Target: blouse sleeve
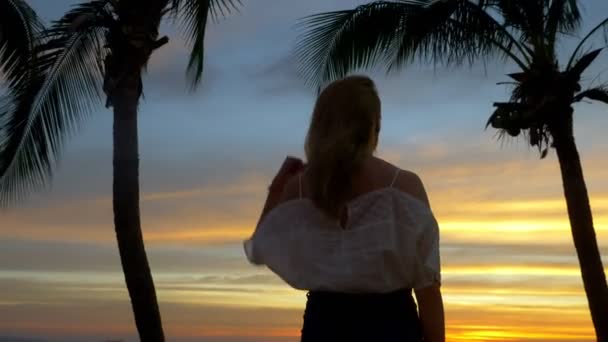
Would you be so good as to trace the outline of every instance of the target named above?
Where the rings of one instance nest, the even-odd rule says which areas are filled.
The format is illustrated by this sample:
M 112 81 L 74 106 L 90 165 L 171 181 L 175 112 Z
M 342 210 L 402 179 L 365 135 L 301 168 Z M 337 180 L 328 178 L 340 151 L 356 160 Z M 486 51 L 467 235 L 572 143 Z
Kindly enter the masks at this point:
M 416 265 L 417 271 L 415 272 L 414 285 L 414 289 L 421 289 L 432 285 L 441 283 L 440 253 L 439 248 L 439 229 L 438 224 L 431 212 L 423 221 L 425 222 L 422 227 L 416 246 Z
M 243 242 L 244 251 L 247 258 L 249 262 L 253 264 L 258 265 L 262 264 L 261 260 L 254 254 L 254 241 L 253 237 L 251 237 Z
M 246 257 L 251 264 L 271 266 L 278 265 L 281 267 L 289 267 L 284 265 L 289 261 L 286 257 L 288 254 L 290 230 L 282 228 L 286 226 L 282 220 L 273 219 L 272 223 L 265 221 L 259 226 L 251 237 L 243 242 L 243 246 Z

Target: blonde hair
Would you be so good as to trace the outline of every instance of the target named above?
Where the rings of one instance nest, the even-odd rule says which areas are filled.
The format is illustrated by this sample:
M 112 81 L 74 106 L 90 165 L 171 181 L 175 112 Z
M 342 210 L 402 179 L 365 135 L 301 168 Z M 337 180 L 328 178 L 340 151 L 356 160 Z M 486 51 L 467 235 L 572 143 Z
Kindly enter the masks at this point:
M 306 139 L 305 150 L 308 163 L 307 173 L 311 192 L 311 198 L 315 205 L 331 217 L 340 218 L 345 203 L 351 191 L 353 173 L 359 169 L 366 158 L 372 155 L 377 146 L 380 127 L 381 103 L 374 82 L 366 76 L 352 76 L 330 83 L 320 94 L 317 99 Z

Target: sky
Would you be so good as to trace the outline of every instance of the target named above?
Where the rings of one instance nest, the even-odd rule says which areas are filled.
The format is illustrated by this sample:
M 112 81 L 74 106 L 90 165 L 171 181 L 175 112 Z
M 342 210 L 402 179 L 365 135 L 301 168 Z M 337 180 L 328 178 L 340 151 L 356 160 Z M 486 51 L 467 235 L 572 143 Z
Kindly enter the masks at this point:
M 210 25 L 206 45 L 206 66 L 201 88 L 190 93 L 184 74 L 187 55 L 178 31 L 166 24 L 161 32 L 170 36 L 170 43 L 155 53 L 145 78 L 145 97 L 140 106 L 141 211 L 142 227 L 168 341 L 248 342 L 265 341 L 298 341 L 306 293 L 291 289 L 267 269 L 247 264 L 241 242 L 253 232 L 270 180 L 286 155 L 303 156 L 303 143 L 315 93 L 302 85 L 291 54 L 296 36 L 295 20 L 311 13 L 352 7 L 364 1 L 344 0 L 246 0 L 241 11 Z M 552 153 L 543 161 L 521 141 L 496 141 L 495 132 L 483 129 L 495 101 L 507 100 L 508 89 L 495 83 L 506 80 L 505 74 L 514 71 L 514 65 L 491 63 L 456 69 L 414 64 L 391 76 L 377 70 L 368 72 L 376 80 L 383 103 L 383 121 L 378 156 L 421 175 L 440 225 L 443 285 L 448 341 L 592 341 L 593 333 L 567 218 L 556 154 Z M 111 200 L 111 113 L 101 107 L 68 142 L 49 187 L 30 196 L 26 201 L 0 213 L 0 341 L 9 341 L 9 336 L 52 341 L 136 341 L 134 323 L 120 266 L 113 228 Z M 608 261 L 608 162 L 604 157 L 607 149 L 608 107 L 587 103 L 576 105 L 575 130 L 591 198 L 597 234 L 605 266 Z M 76 2 L 69 0 L 29 0 L 46 21 L 56 18 Z M 586 30 L 608 13 L 608 1 L 584 0 Z M 608 52 L 599 59 L 591 73 L 607 78 Z M 573 48 L 570 40 L 559 51 L 563 56 Z

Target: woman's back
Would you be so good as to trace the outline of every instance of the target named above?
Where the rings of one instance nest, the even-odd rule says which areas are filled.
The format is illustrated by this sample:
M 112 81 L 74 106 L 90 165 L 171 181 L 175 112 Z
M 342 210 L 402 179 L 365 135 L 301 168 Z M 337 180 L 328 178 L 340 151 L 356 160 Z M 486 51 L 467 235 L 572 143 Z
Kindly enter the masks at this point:
M 346 202 L 351 201 L 366 194 L 392 187 L 396 188 L 427 204 L 428 206 L 428 199 L 421 181 L 417 175 L 410 171 L 402 170 L 390 163 L 373 155 L 365 159 L 360 168 L 351 174 L 351 181 L 350 194 Z M 302 192 L 301 196 L 305 198 L 310 198 L 309 180 L 305 170 L 297 177 L 292 177 L 286 185 L 281 202 L 286 201 L 300 197 L 300 188 Z
M 394 291 L 403 288 L 421 288 L 438 279 L 439 275 L 438 245 L 437 224 L 426 203 L 413 195 L 416 191 L 405 192 L 399 187 L 415 185 L 412 175 L 374 157 L 355 177 L 351 197 L 345 204 L 343 220 L 332 219 L 319 210 L 306 195 L 307 174 L 299 175 L 289 183 L 280 202 L 264 219 L 249 244 L 248 255 L 253 262 L 265 264 L 293 287 L 300 289 L 354 293 L 381 293 Z M 424 194 L 423 188 L 419 193 Z

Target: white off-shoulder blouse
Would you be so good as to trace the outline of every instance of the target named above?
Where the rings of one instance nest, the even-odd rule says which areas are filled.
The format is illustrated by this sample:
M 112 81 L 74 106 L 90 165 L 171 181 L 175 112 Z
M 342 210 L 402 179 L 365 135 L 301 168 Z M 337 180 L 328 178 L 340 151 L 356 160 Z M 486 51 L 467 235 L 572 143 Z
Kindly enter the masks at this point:
M 440 262 L 438 225 L 429 207 L 417 198 L 391 186 L 361 195 L 348 203 L 348 222 L 345 228 L 330 219 L 317 208 L 310 199 L 304 198 L 293 199 L 278 205 L 266 215 L 251 238 L 244 242 L 245 254 L 250 262 L 257 265 L 265 265 L 295 289 L 361 293 L 383 293 L 405 288 L 423 288 L 440 282 Z

